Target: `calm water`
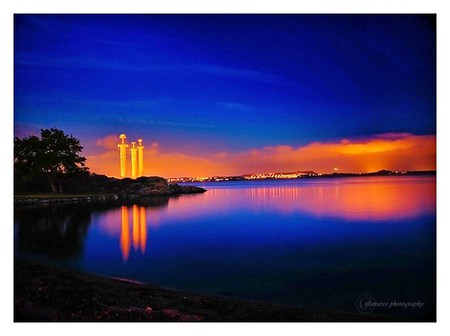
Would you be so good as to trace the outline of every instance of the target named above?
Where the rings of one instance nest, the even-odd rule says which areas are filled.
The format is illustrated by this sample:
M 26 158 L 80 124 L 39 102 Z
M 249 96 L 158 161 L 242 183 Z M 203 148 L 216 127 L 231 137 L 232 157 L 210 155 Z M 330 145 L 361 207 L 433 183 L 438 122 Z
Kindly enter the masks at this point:
M 425 304 L 422 308 L 375 308 L 374 313 L 398 316 L 425 316 L 433 311 L 435 303 L 435 274 L 436 202 L 434 177 L 366 177 L 362 178 L 314 179 L 279 181 L 231 182 L 207 183 L 203 185 L 208 190 L 205 194 L 143 200 L 133 204 L 68 205 L 34 209 L 15 210 L 15 255 L 53 265 L 98 274 L 147 282 L 184 290 L 301 306 L 356 311 L 356 300 L 361 294 L 370 295 L 378 302 L 411 302 L 419 300 Z

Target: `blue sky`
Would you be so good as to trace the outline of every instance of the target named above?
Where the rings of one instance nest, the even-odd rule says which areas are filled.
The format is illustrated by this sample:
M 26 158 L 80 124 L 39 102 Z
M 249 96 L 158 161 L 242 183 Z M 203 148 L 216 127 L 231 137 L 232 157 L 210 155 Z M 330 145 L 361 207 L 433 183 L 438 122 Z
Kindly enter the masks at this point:
M 14 119 L 16 135 L 22 136 L 41 128 L 58 127 L 81 139 L 84 146 L 91 152 L 99 150 L 95 145 L 96 139 L 124 132 L 130 137 L 143 137 L 166 148 L 189 152 L 239 151 L 278 145 L 301 146 L 312 142 L 367 137 L 385 133 L 436 134 L 436 65 L 435 24 L 430 17 L 414 15 L 34 15 L 15 15 L 14 33 L 15 107 Z

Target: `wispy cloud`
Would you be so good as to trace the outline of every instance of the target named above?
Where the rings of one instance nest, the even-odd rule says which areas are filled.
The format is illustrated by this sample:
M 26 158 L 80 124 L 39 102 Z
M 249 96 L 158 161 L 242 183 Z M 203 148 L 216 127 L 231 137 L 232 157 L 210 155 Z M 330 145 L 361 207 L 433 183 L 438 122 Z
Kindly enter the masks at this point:
M 155 97 L 144 97 L 132 99 L 124 99 L 120 100 L 108 99 L 88 99 L 73 95 L 19 95 L 15 96 L 15 103 L 24 103 L 31 106 L 37 106 L 43 103 L 48 104 L 52 104 L 52 109 L 46 108 L 47 111 L 51 110 L 55 112 L 59 119 L 66 116 L 71 120 L 73 119 L 72 108 L 96 111 L 96 113 L 87 114 L 83 117 L 88 119 L 91 124 L 94 121 L 104 121 L 105 113 L 108 113 L 108 119 L 116 121 L 124 126 L 125 124 L 132 125 L 163 126 L 167 126 L 171 128 L 213 129 L 216 125 L 199 120 L 195 122 L 189 122 L 189 119 L 184 120 L 171 116 L 167 111 L 174 108 L 173 103 L 182 104 L 179 100 L 175 101 L 172 97 L 167 96 Z M 21 120 L 24 116 L 16 113 L 17 120 Z M 117 111 L 126 111 L 126 113 L 117 113 Z M 165 113 L 160 113 L 160 111 L 166 111 Z M 107 111 L 102 113 L 98 111 Z M 142 117 L 144 112 L 145 118 Z
M 258 114 L 262 112 L 275 114 L 279 115 L 282 113 L 283 109 L 277 106 L 268 106 L 266 105 L 262 106 L 258 104 L 250 104 L 232 101 L 220 101 L 213 104 L 212 108 L 217 108 L 226 110 L 232 112 L 243 113 L 247 114 L 248 113 L 254 113 Z
M 121 60 L 99 59 L 88 57 L 59 56 L 45 55 L 41 53 L 25 51 L 16 51 L 14 59 L 16 65 L 64 68 L 78 68 L 102 70 L 114 70 L 140 72 L 158 73 L 195 74 L 201 73 L 208 75 L 230 78 L 235 78 L 280 85 L 289 85 L 281 77 L 267 73 L 253 70 L 206 63 L 184 64 L 176 63 L 172 64 L 150 63 L 132 63 Z
M 69 45 L 78 45 L 82 43 L 90 43 L 96 46 L 103 45 L 108 51 L 108 46 L 113 46 L 114 58 L 100 57 L 96 55 L 78 55 L 71 53 L 57 55 L 35 52 L 15 51 L 15 65 L 21 65 L 66 68 L 79 68 L 103 70 L 113 70 L 158 73 L 172 73 L 192 75 L 197 73 L 227 78 L 234 78 L 280 85 L 287 85 L 286 80 L 277 75 L 260 70 L 213 63 L 198 59 L 188 61 L 184 60 L 172 63 L 148 62 L 150 52 L 152 54 L 163 46 L 169 44 L 176 44 L 172 36 L 160 36 L 156 33 L 149 32 L 146 37 L 145 42 L 120 40 L 120 29 L 113 35 L 107 28 L 90 23 L 90 25 L 77 25 L 67 20 L 61 20 L 53 16 L 27 15 L 23 18 L 36 27 L 34 29 L 44 29 L 47 33 L 59 36 L 65 41 L 70 41 Z M 134 55 L 137 59 L 129 60 L 126 53 L 127 49 L 132 49 Z M 125 57 L 121 58 L 116 52 L 123 52 Z
M 154 48 L 160 40 L 160 38 L 156 36 L 150 36 L 146 39 L 146 43 L 137 43 L 115 39 L 108 39 L 94 35 L 93 36 L 93 31 L 97 31 L 103 27 L 96 25 L 94 30 L 92 24 L 77 25 L 62 21 L 53 16 L 27 15 L 24 19 L 38 27 L 48 32 L 62 37 L 66 39 L 77 41 L 81 39 L 85 42 L 91 42 L 93 43 L 119 47 L 132 48 L 147 49 Z M 107 33 L 106 27 L 102 32 Z M 75 30 L 78 34 L 72 34 Z M 164 39 L 167 41 L 168 37 Z
M 158 65 L 151 65 L 145 64 L 137 65 L 129 63 L 107 60 L 102 60 L 85 57 L 57 56 L 45 55 L 41 53 L 24 51 L 17 51 L 15 54 L 15 65 L 21 65 L 38 66 L 62 68 L 78 68 L 93 69 L 116 70 L 151 72 L 170 71 L 170 67 Z
M 15 123 L 14 126 L 14 136 L 17 137 L 21 138 L 26 137 L 32 135 L 36 135 L 37 137 L 40 133 L 40 129 L 39 127 L 35 125 L 31 125 L 24 123 Z
M 39 102 L 49 102 L 78 103 L 93 106 L 123 107 L 146 107 L 164 104 L 168 104 L 174 100 L 174 98 L 169 96 L 162 96 L 140 97 L 129 99 L 88 99 L 80 95 L 68 94 L 55 94 L 49 93 L 45 95 L 31 94 L 21 95 L 17 93 L 14 97 L 16 101 Z
M 229 110 L 233 110 L 241 112 L 248 112 L 253 111 L 256 109 L 254 107 L 246 104 L 234 102 L 218 102 L 214 105 L 217 106 L 217 107 Z
M 276 84 L 286 85 L 288 83 L 280 77 L 269 73 L 246 69 L 230 67 L 220 65 L 208 64 L 204 64 L 200 65 L 191 66 L 195 69 L 207 73 L 220 76 L 238 78 L 243 78 L 255 81 L 271 83 Z
M 147 121 L 151 124 L 158 125 L 163 125 L 180 127 L 199 128 L 213 129 L 216 126 L 209 124 L 204 124 L 194 123 L 182 122 L 174 121 L 160 120 L 155 119 Z

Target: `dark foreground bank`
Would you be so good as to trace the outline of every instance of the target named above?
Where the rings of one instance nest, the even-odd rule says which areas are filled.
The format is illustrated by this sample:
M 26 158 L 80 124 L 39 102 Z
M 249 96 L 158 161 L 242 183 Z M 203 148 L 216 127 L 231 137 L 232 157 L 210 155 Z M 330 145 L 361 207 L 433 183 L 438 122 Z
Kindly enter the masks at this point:
M 45 267 L 40 265 L 22 261 L 15 261 L 14 274 L 14 322 L 35 321 L 115 321 L 142 322 L 146 321 L 169 322 L 181 321 L 186 322 L 211 321 L 222 322 L 301 322 L 305 321 L 319 322 L 338 321 L 359 322 L 390 321 L 390 319 L 372 315 L 362 315 L 322 310 L 312 310 L 233 299 L 194 294 L 126 281 L 107 278 L 64 270 Z
M 118 179 L 101 175 L 92 174 L 82 179 L 77 179 L 71 182 L 78 187 L 67 188 L 70 193 L 36 194 L 36 192 L 27 194 L 16 194 L 14 198 L 14 207 L 29 206 L 36 206 L 69 203 L 87 203 L 110 202 L 115 201 L 124 202 L 135 199 L 154 197 L 171 196 L 176 196 L 186 194 L 195 194 L 207 192 L 202 188 L 194 186 L 181 186 L 177 184 L 169 184 L 166 179 L 159 177 L 140 177 L 136 179 L 125 178 L 123 179 Z

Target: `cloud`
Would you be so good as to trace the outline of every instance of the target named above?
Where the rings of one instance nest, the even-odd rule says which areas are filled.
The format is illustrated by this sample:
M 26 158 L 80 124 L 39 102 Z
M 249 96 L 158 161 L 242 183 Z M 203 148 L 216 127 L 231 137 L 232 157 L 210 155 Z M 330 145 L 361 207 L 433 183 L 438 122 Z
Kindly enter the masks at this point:
M 145 43 L 135 43 L 118 39 L 119 34 L 110 34 L 111 31 L 107 27 L 100 24 L 87 24 L 86 22 L 82 25 L 72 23 L 62 20 L 58 20 L 56 16 L 30 15 L 24 15 L 23 18 L 34 25 L 34 28 L 40 28 L 48 32 L 76 42 L 81 41 L 84 43 L 89 42 L 97 44 L 100 43 L 109 46 L 128 48 L 150 49 L 156 46 L 160 39 L 153 36 L 151 41 L 148 35 Z M 114 38 L 106 39 L 98 36 L 114 36 Z M 166 35 L 165 40 L 169 39 Z
M 118 135 L 109 135 L 109 136 L 99 139 L 96 140 L 96 145 L 108 150 L 115 150 L 119 147 L 117 147 L 118 141 Z
M 192 67 L 196 69 L 203 72 L 221 76 L 236 78 L 242 78 L 261 82 L 265 82 L 274 84 L 285 85 L 287 81 L 283 81 L 283 80 L 277 76 L 269 73 L 246 69 L 225 66 L 221 65 L 211 64 L 203 64 L 194 66 Z
M 64 55 L 48 55 L 36 52 L 24 51 L 15 51 L 14 64 L 21 65 L 46 67 L 67 68 L 79 68 L 105 70 L 116 70 L 138 72 L 160 73 L 193 74 L 203 73 L 204 74 L 222 77 L 242 79 L 279 85 L 289 85 L 286 81 L 279 77 L 272 74 L 255 70 L 225 66 L 218 64 L 203 63 L 187 64 L 175 63 L 171 64 L 151 63 L 136 63 L 84 56 L 77 57 Z
M 85 56 L 81 57 L 66 57 L 62 55 L 57 56 L 53 55 L 46 55 L 35 53 L 16 52 L 16 56 L 15 60 L 17 64 L 40 66 L 65 67 L 71 68 L 108 69 L 149 72 L 201 72 L 207 74 L 224 77 L 243 79 L 274 84 L 285 85 L 286 81 L 274 74 L 269 73 L 256 70 L 203 62 L 187 64 L 147 64 L 143 63 L 139 64 L 128 62 L 120 62 L 103 59 L 90 58 Z M 151 35 L 151 38 L 147 35 L 146 43 L 133 43 L 129 41 L 118 40 L 116 34 L 114 39 L 106 39 L 97 36 L 111 35 L 110 32 L 100 25 L 88 26 L 79 25 L 58 19 L 54 17 L 34 15 L 26 15 L 26 20 L 38 27 L 50 33 L 55 34 L 79 43 L 78 39 L 84 43 L 89 42 L 97 44 L 100 43 L 106 46 L 120 47 L 128 49 L 133 48 L 136 53 L 141 53 L 146 58 L 147 49 L 153 50 L 158 48 L 163 42 L 167 43 L 168 39 L 173 40 L 175 38 L 166 36 L 162 37 Z M 103 34 L 99 35 L 98 30 L 100 29 Z M 77 34 L 73 33 L 75 30 Z
M 33 135 L 39 136 L 41 132 L 40 133 L 40 128 L 33 125 L 22 123 L 15 123 L 14 126 L 14 136 L 17 137 L 21 138 Z
M 216 107 L 217 105 L 218 107 L 232 110 L 237 110 L 245 112 L 252 110 L 252 108 L 247 105 L 241 103 L 229 102 L 220 102 L 216 103 Z
M 316 142 L 300 147 L 285 145 L 257 148 L 242 152 L 219 152 L 208 155 L 197 152 L 164 151 L 157 142 L 149 143 L 145 148 L 144 175 L 157 175 L 165 177 L 194 176 L 239 175 L 247 173 L 286 172 L 301 170 L 312 170 L 318 173 L 332 173 L 335 166 L 341 172 L 371 172 L 383 169 L 396 170 L 429 170 L 436 169 L 436 135 L 415 135 L 407 133 L 377 135 L 367 139 L 344 139 L 333 142 Z M 119 173 L 119 167 L 117 143 L 117 136 L 111 135 L 96 141 L 97 145 L 105 149 L 103 153 L 96 155 L 87 155 L 87 164 L 93 172 L 117 177 Z

